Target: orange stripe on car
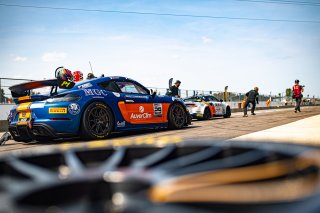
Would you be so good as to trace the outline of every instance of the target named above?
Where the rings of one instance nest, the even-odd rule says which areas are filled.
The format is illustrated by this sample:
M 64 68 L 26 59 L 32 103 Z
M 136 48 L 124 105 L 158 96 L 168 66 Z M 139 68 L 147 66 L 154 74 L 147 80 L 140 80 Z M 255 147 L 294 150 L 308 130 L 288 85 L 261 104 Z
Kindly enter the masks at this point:
M 160 123 L 164 123 L 168 122 L 168 119 L 167 119 L 170 103 L 161 103 L 162 105 L 162 113 L 159 117 L 155 117 L 154 104 L 155 103 L 139 103 L 127 104 L 123 102 L 119 102 L 118 105 L 122 115 L 126 122 L 133 124 L 139 124 Z
M 208 102 L 202 101 L 207 105 L 208 105 L 209 108 L 211 112 L 211 116 L 214 116 L 216 114 L 216 110 L 214 105 L 212 105 Z
M 21 101 L 27 100 L 30 100 L 32 98 L 29 96 L 21 96 L 23 97 L 19 97 L 18 99 L 19 103 Z

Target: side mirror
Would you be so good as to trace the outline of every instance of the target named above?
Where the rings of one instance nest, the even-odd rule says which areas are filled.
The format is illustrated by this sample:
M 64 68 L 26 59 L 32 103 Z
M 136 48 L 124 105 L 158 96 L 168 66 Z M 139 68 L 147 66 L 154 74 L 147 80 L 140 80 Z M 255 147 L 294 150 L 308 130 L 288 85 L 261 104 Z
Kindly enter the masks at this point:
M 221 104 L 223 101 L 221 98 L 220 100 Z

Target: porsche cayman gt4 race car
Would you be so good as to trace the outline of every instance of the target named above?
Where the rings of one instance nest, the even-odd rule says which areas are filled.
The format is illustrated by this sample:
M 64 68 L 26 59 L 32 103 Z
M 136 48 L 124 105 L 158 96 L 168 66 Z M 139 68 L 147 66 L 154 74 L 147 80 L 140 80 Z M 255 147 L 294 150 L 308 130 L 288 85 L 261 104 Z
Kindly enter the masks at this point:
M 37 81 L 12 86 L 10 89 L 17 105 L 11 110 L 8 118 L 9 124 L 9 130 L 13 138 L 18 141 L 44 140 L 71 137 L 80 136 L 84 139 L 91 139 L 104 138 L 112 133 L 110 132 L 142 129 L 159 128 L 170 128 L 179 129 L 191 123 L 191 117 L 185 105 L 181 99 L 165 96 L 159 96 L 154 93 L 151 94 L 149 90 L 139 83 L 131 79 L 123 77 L 104 77 L 93 79 L 76 84 L 69 81 L 60 81 L 56 79 L 51 80 Z M 32 89 L 47 87 L 51 88 L 49 93 L 45 95 L 32 95 Z
M 222 116 L 225 118 L 229 118 L 231 115 L 231 110 L 230 106 L 226 103 L 222 101 L 218 100 L 218 99 L 211 95 L 203 95 L 201 96 L 197 96 L 189 97 L 184 99 L 185 103 L 189 110 L 192 117 L 192 118 L 197 119 L 207 120 L 211 118 L 211 117 Z

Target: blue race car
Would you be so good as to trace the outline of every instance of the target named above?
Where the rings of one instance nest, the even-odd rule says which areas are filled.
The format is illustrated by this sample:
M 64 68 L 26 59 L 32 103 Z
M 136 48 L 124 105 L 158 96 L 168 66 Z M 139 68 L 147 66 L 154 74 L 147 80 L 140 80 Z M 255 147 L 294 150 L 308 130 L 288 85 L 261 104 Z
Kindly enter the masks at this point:
M 181 99 L 168 96 L 158 96 L 155 92 L 151 92 L 145 87 L 139 83 L 131 79 L 124 77 L 102 77 L 85 81 L 75 84 L 74 82 L 58 79 L 28 82 L 10 87 L 11 92 L 17 105 L 11 110 L 8 118 L 9 124 L 9 130 L 14 140 L 19 141 L 28 142 L 32 140 L 36 140 L 40 141 L 79 136 L 86 140 L 105 138 L 113 132 L 144 129 L 169 128 L 179 129 L 191 123 L 191 117 L 185 105 Z M 45 95 L 33 94 L 32 90 L 44 87 L 51 87 L 50 93 Z

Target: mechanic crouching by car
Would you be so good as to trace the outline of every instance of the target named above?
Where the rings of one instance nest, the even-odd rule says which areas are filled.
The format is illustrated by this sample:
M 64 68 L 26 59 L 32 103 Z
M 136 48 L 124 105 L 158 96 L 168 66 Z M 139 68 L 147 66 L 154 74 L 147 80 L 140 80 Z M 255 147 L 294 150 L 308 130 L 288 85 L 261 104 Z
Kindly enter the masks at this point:
M 249 92 L 246 93 L 246 96 L 247 98 L 243 108 L 244 110 L 244 116 L 242 117 L 248 117 L 247 112 L 247 108 L 249 103 L 253 104 L 252 105 L 251 111 L 251 115 L 257 115 L 254 112 L 256 105 L 257 104 L 259 104 L 258 96 L 259 96 L 258 90 L 260 89 L 258 87 L 254 87 L 254 89 L 249 91 Z
M 179 92 L 179 88 L 181 84 L 181 81 L 178 80 L 174 83 L 175 84 L 171 86 L 170 85 L 169 90 L 166 94 L 166 95 L 175 97 L 180 98 Z

